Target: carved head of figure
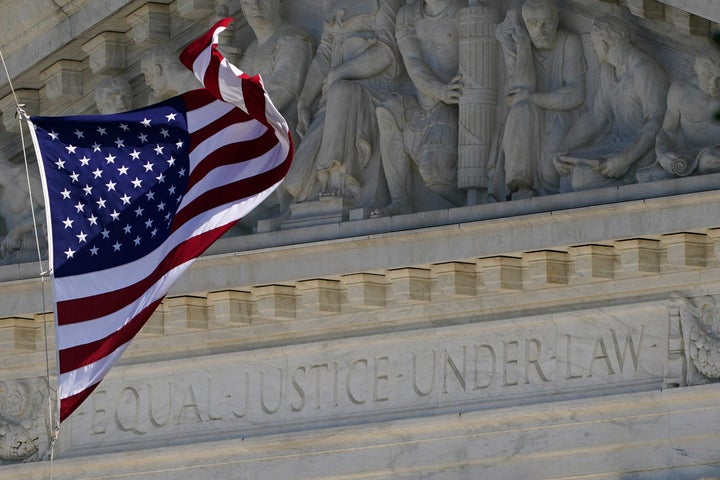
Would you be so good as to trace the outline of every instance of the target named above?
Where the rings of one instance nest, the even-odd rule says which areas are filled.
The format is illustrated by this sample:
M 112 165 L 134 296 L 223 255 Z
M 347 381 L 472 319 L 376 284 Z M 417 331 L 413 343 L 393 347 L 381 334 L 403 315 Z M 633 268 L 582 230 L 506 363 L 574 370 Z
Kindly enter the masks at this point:
M 715 54 L 713 55 L 702 55 L 697 57 L 694 64 L 694 68 L 698 79 L 698 84 L 701 90 L 713 98 L 720 98 L 720 55 Z
M 141 70 L 145 78 L 145 82 L 153 91 L 159 97 L 174 93 L 171 85 L 171 79 L 174 74 L 175 64 L 178 63 L 177 57 L 173 51 L 167 46 L 157 46 L 150 49 L 146 55 L 141 60 Z
M 608 61 L 611 50 L 618 46 L 629 43 L 630 39 L 630 32 L 626 23 L 622 20 L 618 18 L 610 16 L 604 16 L 593 20 L 590 35 L 592 45 L 598 57 L 599 62 L 604 63 Z
M 271 27 L 279 22 L 279 6 L 280 0 L 241 0 L 241 6 L 244 16 L 248 23 L 254 30 L 258 28 L 267 28 Z
M 556 38 L 559 19 L 559 11 L 556 4 L 553 0 L 527 0 L 522 7 L 522 17 L 533 45 L 539 50 L 550 49 L 554 46 Z
M 126 80 L 118 77 L 108 77 L 100 82 L 95 89 L 95 100 L 98 111 L 102 114 L 111 114 L 130 110 L 132 107 L 132 93 L 130 85 Z

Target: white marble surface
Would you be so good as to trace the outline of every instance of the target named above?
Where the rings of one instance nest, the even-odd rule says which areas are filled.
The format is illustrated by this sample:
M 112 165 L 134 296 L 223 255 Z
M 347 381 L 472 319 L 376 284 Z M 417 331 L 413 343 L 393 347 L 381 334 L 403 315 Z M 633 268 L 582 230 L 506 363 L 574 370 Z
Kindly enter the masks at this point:
M 604 480 L 619 479 L 668 479 L 694 480 L 718 475 L 718 467 L 707 461 L 717 454 L 717 423 L 720 419 L 720 390 L 716 385 L 621 395 L 456 414 L 438 415 L 430 418 L 402 420 L 264 436 L 215 440 L 211 442 L 173 447 L 158 445 L 139 451 L 74 458 L 57 457 L 53 466 L 53 478 L 60 480 L 87 480 L 97 478 L 141 478 L 151 480 L 206 478 L 251 480 L 288 478 L 299 479 L 417 479 L 520 478 L 534 480 L 595 478 Z M 5 466 L 0 471 L 0 479 L 46 480 L 49 470 L 48 462 Z
M 659 2 L 685 11 L 703 18 L 706 18 L 716 23 L 720 23 L 720 5 L 715 3 L 702 0 L 659 0 Z

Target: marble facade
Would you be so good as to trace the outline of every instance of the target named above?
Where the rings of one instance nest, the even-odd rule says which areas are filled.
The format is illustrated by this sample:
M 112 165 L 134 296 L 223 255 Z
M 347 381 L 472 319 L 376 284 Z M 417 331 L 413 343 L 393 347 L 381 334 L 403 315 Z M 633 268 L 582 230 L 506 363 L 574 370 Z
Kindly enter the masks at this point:
M 659 162 L 646 164 L 632 179 L 597 188 L 577 189 L 561 174 L 556 187 L 515 195 L 507 180 L 507 117 L 518 101 L 505 102 L 507 91 L 531 101 L 546 85 L 526 73 L 512 76 L 507 60 L 543 50 L 536 37 L 516 31 L 509 55 L 497 38 L 503 19 L 524 20 L 507 2 L 428 2 L 431 6 L 463 3 L 455 28 L 423 32 L 423 48 L 430 48 L 437 32 L 457 40 L 457 59 L 424 57 L 432 68 L 406 68 L 413 36 L 398 47 L 387 25 L 401 3 L 286 0 L 276 3 L 283 31 L 300 51 L 359 47 L 365 74 L 357 83 L 341 75 L 353 56 L 305 58 L 308 75 L 328 84 L 307 86 L 315 98 L 279 73 L 279 94 L 308 109 L 308 119 L 298 110 L 298 139 L 310 158 L 333 148 L 323 144 L 322 124 L 315 139 L 304 131 L 317 115 L 336 116 L 328 102 L 342 93 L 376 103 L 350 120 L 369 132 L 368 144 L 345 138 L 344 158 L 304 166 L 301 196 L 291 187 L 215 244 L 177 284 L 96 392 L 58 431 L 53 478 L 318 478 L 502 478 L 695 479 L 720 477 L 720 211 L 720 174 L 697 153 L 716 144 L 686 146 L 687 153 L 670 159 L 666 140 L 657 143 Z M 147 54 L 162 45 L 180 48 L 222 15 L 238 18 L 223 47 L 239 59 L 248 45 L 256 52 L 274 33 L 243 17 L 261 1 L 87 1 L 79 0 L 21 10 L 0 29 L 0 47 L 29 114 L 92 113 L 121 104 L 137 106 L 188 87 L 178 75 L 162 85 L 148 78 Z M 46 359 L 45 344 L 54 345 L 49 282 L 40 281 L 31 254 L 35 246 L 10 240 L 11 224 L 26 234 L 27 215 L 14 207 L 0 210 L 5 228 L 0 273 L 0 473 L 0 478 L 48 478 L 50 436 L 47 407 L 53 396 L 53 354 Z M 582 49 L 584 102 L 572 121 L 593 110 L 604 69 L 615 59 L 592 35 L 594 20 L 608 16 L 627 24 L 630 44 L 660 68 L 671 93 L 690 84 L 713 107 L 719 82 L 713 68 L 694 69 L 720 22 L 720 8 L 712 1 L 565 0 L 558 2 L 558 26 L 576 36 Z M 413 114 L 457 124 L 457 142 L 452 144 L 455 186 L 466 199 L 461 206 L 438 195 L 415 152 L 435 153 L 394 138 L 396 150 L 381 148 L 377 95 L 391 84 L 402 104 L 421 102 Z M 1 160 L 16 170 L 22 157 L 8 83 L 0 85 L 3 128 L 0 134 Z M 393 198 L 382 170 L 384 151 L 405 152 L 402 177 L 407 207 L 382 212 Z M 448 67 L 444 82 L 462 86 L 463 96 L 442 96 L 427 74 Z M 671 109 L 640 156 L 656 155 L 656 135 L 678 130 Z M 105 107 L 95 90 L 119 78 L 114 106 Z M 693 142 L 712 142 L 713 119 L 700 119 Z M 422 5 L 409 2 L 402 14 L 405 24 L 425 21 Z M 423 100 L 435 96 L 455 113 L 433 117 Z M 423 123 L 401 113 L 391 118 L 412 129 Z M 676 109 L 684 97 L 678 94 L 667 101 Z M 266 60 L 285 62 L 275 49 Z M 328 79 L 345 82 L 335 92 Z M 573 135 L 591 138 L 578 128 Z

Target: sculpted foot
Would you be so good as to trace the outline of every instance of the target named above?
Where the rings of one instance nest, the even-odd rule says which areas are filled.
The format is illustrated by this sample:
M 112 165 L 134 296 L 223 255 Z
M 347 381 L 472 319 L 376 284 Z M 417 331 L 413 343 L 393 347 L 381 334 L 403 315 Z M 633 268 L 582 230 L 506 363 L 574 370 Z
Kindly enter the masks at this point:
M 346 194 L 354 199 L 356 203 L 359 203 L 361 194 L 361 185 L 356 179 L 349 175 L 344 176 L 344 189 Z
M 520 187 L 516 192 L 512 193 L 512 200 L 524 199 L 528 198 L 537 197 L 537 192 L 531 188 L 525 187 Z
M 371 217 L 381 217 L 398 215 L 410 213 L 410 209 L 408 208 L 406 204 L 399 202 L 392 202 L 386 206 L 382 208 L 374 209 L 370 214 Z

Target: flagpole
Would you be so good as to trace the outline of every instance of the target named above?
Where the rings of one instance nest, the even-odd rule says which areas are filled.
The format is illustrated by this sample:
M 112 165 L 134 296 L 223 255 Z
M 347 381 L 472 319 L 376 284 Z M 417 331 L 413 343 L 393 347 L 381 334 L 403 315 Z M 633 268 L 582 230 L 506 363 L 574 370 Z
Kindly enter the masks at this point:
M 41 290 L 43 314 L 42 318 L 44 335 L 46 366 L 46 379 L 48 403 L 48 429 L 50 457 L 50 480 L 53 480 L 54 447 L 58 437 L 60 425 L 59 418 L 56 418 L 55 412 L 59 412 L 59 398 L 56 394 L 56 408 L 53 410 L 52 399 L 52 391 L 50 383 L 50 372 L 49 349 L 46 316 L 47 308 L 45 290 L 45 278 L 49 271 L 45 270 L 43 264 L 37 222 L 33 204 L 32 187 L 30 179 L 29 166 L 23 128 L 23 119 L 32 128 L 29 117 L 23 108 L 25 105 L 19 103 L 2 51 L 0 49 L 0 57 L 16 107 L 16 118 L 18 119 L 26 178 L 27 182 L 29 207 L 31 212 L 39 269 L 39 274 L 41 282 Z

